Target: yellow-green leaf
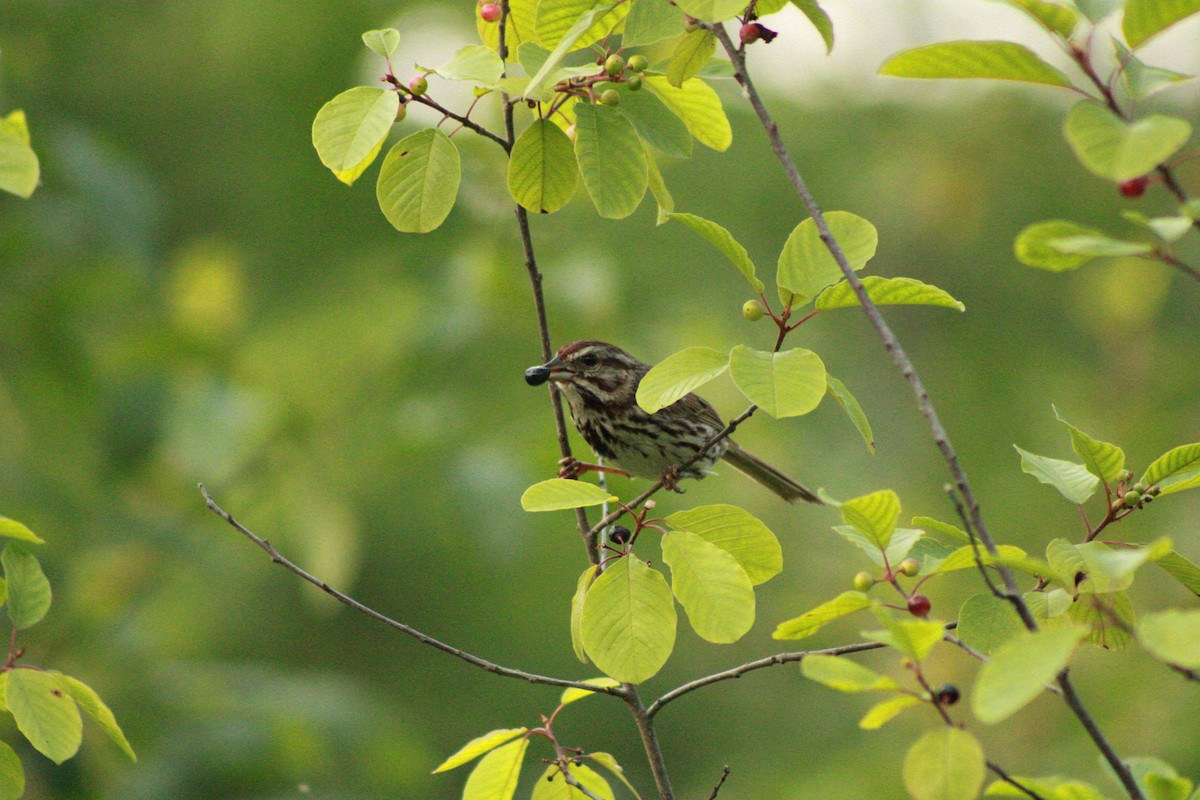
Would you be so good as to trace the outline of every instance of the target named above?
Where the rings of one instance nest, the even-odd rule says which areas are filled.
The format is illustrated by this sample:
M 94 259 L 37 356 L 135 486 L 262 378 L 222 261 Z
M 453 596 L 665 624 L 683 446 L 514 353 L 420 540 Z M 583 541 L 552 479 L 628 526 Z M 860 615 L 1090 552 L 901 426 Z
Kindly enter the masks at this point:
M 847 591 L 832 600 L 828 601 L 798 617 L 779 624 L 773 634 L 773 638 L 781 640 L 791 640 L 802 639 L 814 634 L 831 621 L 872 606 L 873 602 L 866 594 L 855 591 Z
M 656 96 L 675 114 L 682 120 L 694 138 L 707 147 L 723 153 L 732 143 L 732 131 L 719 98 L 713 89 L 700 78 L 692 78 L 679 87 L 672 86 L 666 77 L 650 75 L 644 78 L 644 87 Z
M 462 765 L 494 749 L 527 732 L 527 727 L 494 730 L 470 741 L 436 768 L 432 774 L 444 772 Z
M 773 417 L 782 418 L 807 414 L 816 408 L 825 395 L 827 386 L 825 366 L 817 354 L 802 347 L 776 353 L 754 350 L 738 344 L 730 353 L 729 366 L 730 374 L 736 386 L 747 398 Z
M 1077 644 L 1089 635 L 1089 628 L 1071 625 L 1057 628 L 1040 630 L 1035 633 L 1023 632 L 1012 637 L 995 651 L 991 661 L 984 665 L 980 671 L 972 697 L 972 708 L 977 718 L 988 725 L 1003 721 L 1037 697 L 1067 664 Z
M 1087 469 L 1107 484 L 1116 480 L 1124 470 L 1125 457 L 1124 452 L 1115 445 L 1094 439 L 1073 425 L 1055 407 L 1054 411 L 1057 419 L 1067 427 L 1070 433 L 1074 451 L 1082 458 Z
M 868 276 L 861 280 L 871 300 L 877 305 L 928 305 L 944 307 L 965 311 L 965 305 L 940 288 L 909 278 L 885 278 L 877 276 Z M 861 306 L 860 301 L 848 281 L 844 280 L 820 292 L 813 307 L 822 310 Z
M 581 49 L 607 36 L 629 13 L 629 2 L 623 2 L 615 5 L 605 0 L 540 0 L 537 5 L 535 28 L 537 42 L 546 48 L 553 49 L 561 42 L 583 14 L 605 8 L 609 9 L 595 16 L 589 27 L 572 43 L 571 50 Z
M 493 49 L 483 45 L 470 45 L 457 51 L 450 61 L 436 68 L 433 72 L 445 79 L 473 82 L 487 86 L 495 86 L 504 73 L 504 65 Z
M 383 58 L 388 58 L 395 52 L 399 45 L 400 39 L 400 32 L 393 28 L 365 31 L 361 36 L 363 43 L 373 52 Z
M 842 381 L 827 374 L 827 394 L 833 398 L 847 415 L 864 440 L 869 453 L 875 453 L 874 437 L 872 429 L 863 409 L 856 398 L 849 390 Z
M 868 536 L 882 549 L 886 548 L 894 530 L 901 510 L 900 501 L 896 493 L 890 489 L 875 492 L 846 501 L 840 508 L 844 521 Z
M 523 758 L 528 745 L 528 739 L 523 737 L 489 752 L 476 766 L 467 779 L 463 792 L 463 800 L 511 800 L 515 793 L 519 778 Z
M 1168 478 L 1200 470 L 1200 443 L 1193 443 L 1174 448 L 1152 462 L 1145 472 L 1140 481 L 1148 486 L 1153 486 Z M 0 525 L 4 520 L 0 519 Z
M 13 112 L 0 121 L 0 191 L 5 191 L 23 198 L 29 198 L 35 190 L 40 179 L 40 164 L 36 154 L 30 145 L 29 134 L 23 111 L 18 110 Z
M 1200 0 L 1126 0 L 1122 28 L 1126 40 L 1130 46 L 1136 48 L 1155 35 L 1188 16 L 1200 12 Z
M 51 606 L 52 594 L 50 585 L 36 557 L 17 544 L 9 543 L 0 554 L 0 561 L 3 565 L 7 594 L 7 604 L 8 614 L 15 628 L 24 629 L 31 627 L 43 619 Z
M 676 633 L 676 613 L 671 590 L 664 577 L 636 557 L 628 556 L 612 561 L 593 584 L 584 601 L 582 626 L 585 649 L 596 665 L 606 674 L 622 682 L 639 683 L 650 678 L 662 668 L 673 649 Z
M 360 86 L 341 93 L 325 104 L 317 114 L 312 125 L 312 140 L 322 164 L 336 172 L 351 170 L 359 166 L 373 151 L 377 152 L 396 119 L 399 106 L 398 92 L 380 88 Z
M 905 787 L 914 800 L 975 800 L 986 776 L 986 764 L 983 750 L 977 739 L 968 731 L 954 727 L 941 727 L 926 733 L 910 747 L 905 757 L 902 773 Z
M 674 403 L 727 370 L 729 362 L 728 356 L 714 349 L 705 347 L 690 347 L 671 356 L 651 368 L 638 384 L 636 399 L 639 406 L 648 413 L 654 413 Z
M 1200 668 L 1200 611 L 1174 609 L 1145 615 L 1137 625 L 1137 638 L 1145 648 L 1162 661 L 1191 669 Z
M 36 544 L 43 544 L 44 540 L 39 537 L 23 524 L 6 517 L 0 516 L 0 537 L 4 537 L 21 541 L 25 541 Z
M 741 508 L 726 503 L 699 507 L 670 514 L 665 520 L 675 529 L 690 531 L 727 552 L 735 558 L 755 586 L 762 583 L 782 572 L 782 550 L 776 535 L 760 520 Z
M 648 170 L 645 151 L 636 132 L 630 123 L 617 109 L 602 105 L 580 104 L 576 107 L 576 131 L 575 152 L 584 183 L 600 216 L 611 219 L 619 219 L 629 216 L 639 205 L 648 185 Z
M 598 693 L 579 688 L 572 687 L 565 689 L 560 698 L 560 705 L 566 705 L 572 703 L 578 700 L 596 695 Z M 583 683 L 600 687 L 615 687 L 620 686 L 620 682 L 608 677 L 597 677 L 597 678 L 584 679 Z
M 74 699 L 79 708 L 89 715 L 119 748 L 133 761 L 137 761 L 136 754 L 116 720 L 114 714 L 93 689 L 77 679 L 57 672 L 49 673 L 57 676 L 63 689 Z
M 880 69 L 880 74 L 899 77 L 935 79 L 940 78 L 976 78 L 1010 80 L 1066 87 L 1072 86 L 1070 79 L 1061 71 L 1047 63 L 1023 45 L 1005 41 L 955 41 L 923 46 L 902 52 L 889 59 Z
M 859 722 L 859 727 L 864 730 L 877 730 L 908 708 L 922 705 L 923 701 L 919 698 L 909 695 L 901 695 L 880 702 L 871 707 Z
M 391 148 L 382 165 L 377 185 L 377 199 L 386 218 L 398 231 L 421 233 L 432 231 L 441 225 L 454 206 L 461 177 L 460 157 L 458 151 L 447 135 L 439 129 L 429 128 L 406 137 Z
M 578 580 L 576 591 L 572 599 L 570 621 L 570 628 L 573 650 L 578 659 L 583 663 L 587 663 L 587 659 L 583 644 L 582 629 L 582 622 L 583 606 L 587 591 L 599 569 L 597 565 L 591 565 L 582 572 Z
M 599 505 L 603 503 L 616 501 L 617 497 L 596 485 L 580 481 L 556 478 L 540 482 L 529 487 L 523 494 L 521 500 L 522 508 L 527 511 L 536 512 L 571 509 Z
M 762 292 L 764 285 L 756 276 L 756 268 L 744 246 L 739 243 L 726 228 L 712 221 L 687 213 L 669 213 L 667 219 L 681 223 L 705 239 L 727 258 L 747 279 L 756 292 Z
M 1149 173 L 1183 146 L 1191 136 L 1191 125 L 1184 120 L 1159 114 L 1152 114 L 1131 122 L 1122 119 L 1108 109 L 1092 101 L 1081 101 L 1068 114 L 1064 122 L 1064 134 L 1082 164 L 1094 174 L 1119 182 L 1136 178 Z
M 611 754 L 604 752 L 595 752 L 585 755 L 585 757 L 594 761 L 604 767 L 624 784 L 637 800 L 641 800 L 640 795 L 625 776 L 623 769 Z
M 578 171 L 572 142 L 558 126 L 546 119 L 536 119 L 518 138 L 513 148 L 509 161 L 507 182 L 510 194 L 517 203 L 534 213 L 552 213 L 564 207 L 575 192 L 578 176 Z
M 792 231 L 779 257 L 777 279 L 781 298 L 786 304 L 790 299 L 794 307 L 802 305 L 818 295 L 825 288 L 844 278 L 843 272 L 821 237 L 815 221 L 810 218 L 803 221 Z M 879 237 L 874 226 L 865 219 L 846 211 L 832 211 L 824 214 L 825 222 L 853 270 L 861 270 L 875 254 Z
M 60 764 L 77 753 L 82 737 L 82 721 L 77 703 L 64 688 L 57 675 L 37 670 L 19 668 L 9 671 L 5 689 L 8 708 L 15 718 L 18 728 L 34 748 L 56 763 Z
M 989 655 L 1007 641 L 1025 629 L 1024 624 L 1011 603 L 988 592 L 969 597 L 960 609 L 956 634 L 961 640 L 985 655 Z
M 694 77 L 716 52 L 716 36 L 709 30 L 700 28 L 686 34 L 676 46 L 667 68 L 668 83 L 678 88 L 686 81 Z
M 849 693 L 855 693 L 865 691 L 881 691 L 894 690 L 899 688 L 892 679 L 846 658 L 826 655 L 809 655 L 802 660 L 801 666 L 804 677 L 839 691 Z
M 1018 446 L 1013 445 L 1020 455 L 1022 471 L 1033 476 L 1042 483 L 1052 486 L 1069 501 L 1078 505 L 1089 499 L 1098 487 L 1100 480 L 1083 465 L 1063 460 L 1037 455 L 1026 451 Z
M 737 641 L 752 627 L 755 616 L 755 595 L 750 579 L 734 557 L 726 551 L 691 532 L 673 531 L 662 536 L 663 561 L 671 568 L 673 592 L 686 611 L 692 627 L 701 638 L 714 643 L 731 643 Z

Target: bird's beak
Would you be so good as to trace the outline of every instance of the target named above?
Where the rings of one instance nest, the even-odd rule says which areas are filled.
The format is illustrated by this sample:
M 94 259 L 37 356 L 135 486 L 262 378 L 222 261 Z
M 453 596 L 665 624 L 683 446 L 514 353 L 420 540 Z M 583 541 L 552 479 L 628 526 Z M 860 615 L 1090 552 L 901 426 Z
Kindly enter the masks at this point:
M 526 382 L 532 386 L 538 386 L 544 384 L 548 380 L 557 379 L 555 373 L 561 376 L 569 370 L 564 368 L 560 357 L 556 356 L 545 364 L 527 369 L 524 374 Z

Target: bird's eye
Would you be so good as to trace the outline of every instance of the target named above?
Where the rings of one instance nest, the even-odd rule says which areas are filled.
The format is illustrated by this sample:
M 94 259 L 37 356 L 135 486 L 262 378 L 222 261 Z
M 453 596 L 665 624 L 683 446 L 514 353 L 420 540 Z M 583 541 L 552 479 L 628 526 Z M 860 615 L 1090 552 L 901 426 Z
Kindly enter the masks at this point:
M 593 367 L 597 365 L 599 361 L 598 357 L 594 354 L 589 353 L 582 356 L 580 360 L 585 367 Z

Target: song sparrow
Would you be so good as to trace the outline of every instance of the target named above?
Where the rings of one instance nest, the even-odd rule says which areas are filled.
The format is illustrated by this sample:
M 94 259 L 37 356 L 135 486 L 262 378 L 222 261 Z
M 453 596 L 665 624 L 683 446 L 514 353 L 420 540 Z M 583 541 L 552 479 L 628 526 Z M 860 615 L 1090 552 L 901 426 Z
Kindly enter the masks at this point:
M 725 427 L 714 407 L 693 393 L 650 415 L 641 409 L 635 399 L 638 384 L 651 367 L 616 346 L 601 341 L 579 341 L 562 347 L 548 363 L 525 370 L 526 382 L 535 386 L 552 380 L 564 393 L 577 429 L 597 454 L 613 462 L 622 469 L 598 468 L 653 479 L 666 478 L 668 488 L 676 490 L 675 481 L 680 478 L 702 479 L 721 458 L 789 502 L 802 501 L 821 503 L 814 493 L 727 438 L 713 445 L 703 457 L 686 468 L 677 468 L 696 454 L 706 442 Z M 572 478 L 597 466 L 565 458 L 561 475 Z

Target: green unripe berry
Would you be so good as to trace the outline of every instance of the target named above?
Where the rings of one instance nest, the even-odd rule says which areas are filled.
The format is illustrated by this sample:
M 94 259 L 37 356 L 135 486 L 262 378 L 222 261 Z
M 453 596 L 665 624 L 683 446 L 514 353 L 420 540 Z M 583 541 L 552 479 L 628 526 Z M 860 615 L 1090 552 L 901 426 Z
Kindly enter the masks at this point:
M 625 59 L 620 55 L 614 53 L 607 58 L 604 65 L 605 71 L 609 76 L 614 77 L 620 76 L 625 71 Z
M 643 85 L 643 76 L 635 73 L 627 78 L 626 82 L 630 91 L 637 91 L 641 89 Z
M 911 577 L 916 576 L 920 569 L 920 565 L 918 561 L 912 558 L 905 558 L 898 566 L 899 572 L 906 576 Z
M 627 63 L 627 67 L 632 71 L 638 73 L 644 72 L 648 68 L 649 64 L 647 58 L 643 55 L 637 54 L 630 57 Z
M 414 97 L 419 97 L 424 95 L 428 88 L 428 80 L 423 76 L 417 76 L 410 80 L 408 84 L 408 89 Z
M 1132 508 L 1137 506 L 1142 501 L 1142 496 L 1140 492 L 1135 490 L 1130 490 L 1125 493 L 1123 500 L 1126 507 Z
M 1141 493 L 1145 493 L 1148 489 L 1148 485 L 1143 482 L 1139 482 L 1132 486 L 1133 490 Z
M 620 93 L 614 89 L 607 89 L 600 95 L 600 102 L 605 105 L 612 107 L 617 106 L 620 102 Z
M 401 121 L 405 118 L 407 111 L 407 103 L 401 103 L 398 108 L 395 121 L 397 122 Z
M 863 571 L 855 575 L 853 582 L 855 589 L 861 592 L 867 592 L 872 588 L 875 582 L 874 579 L 870 573 Z
M 764 309 L 761 303 L 757 300 L 752 299 L 747 301 L 742 308 L 743 315 L 746 320 L 752 322 L 757 321 L 764 316 Z

